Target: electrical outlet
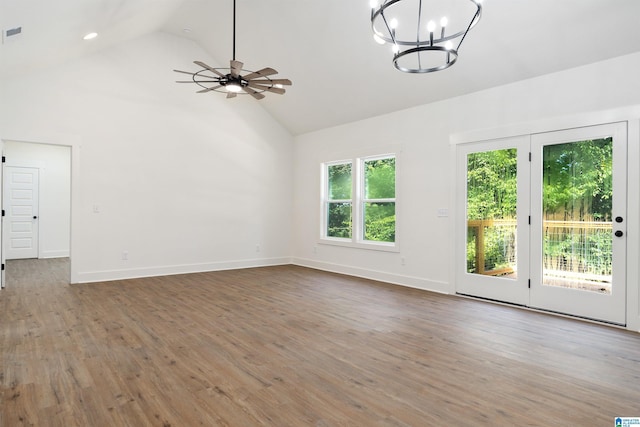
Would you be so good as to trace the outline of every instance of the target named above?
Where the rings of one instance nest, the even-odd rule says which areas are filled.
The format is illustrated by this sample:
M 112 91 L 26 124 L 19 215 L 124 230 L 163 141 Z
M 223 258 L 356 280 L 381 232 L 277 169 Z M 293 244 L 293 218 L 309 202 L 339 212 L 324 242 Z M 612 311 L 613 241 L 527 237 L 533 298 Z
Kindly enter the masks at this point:
M 260 252 L 261 249 L 259 244 L 256 244 L 256 252 Z
M 402 257 L 401 260 L 401 265 L 404 266 L 405 266 L 406 262 L 404 257 Z
M 128 260 L 129 255 L 128 251 L 123 251 L 122 254 L 122 260 Z

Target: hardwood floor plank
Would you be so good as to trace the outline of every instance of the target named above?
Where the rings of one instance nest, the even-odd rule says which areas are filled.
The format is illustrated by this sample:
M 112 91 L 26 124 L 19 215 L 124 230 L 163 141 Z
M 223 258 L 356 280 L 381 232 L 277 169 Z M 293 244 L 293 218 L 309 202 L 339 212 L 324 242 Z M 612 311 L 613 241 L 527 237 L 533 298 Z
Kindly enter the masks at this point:
M 66 260 L 20 260 L 7 263 L 7 288 L 0 292 L 2 362 L 0 366 L 0 426 L 317 426 L 432 426 L 455 425 L 493 426 L 612 425 L 614 416 L 640 416 L 640 335 L 619 329 L 467 299 L 436 294 L 292 266 L 193 274 L 69 286 Z

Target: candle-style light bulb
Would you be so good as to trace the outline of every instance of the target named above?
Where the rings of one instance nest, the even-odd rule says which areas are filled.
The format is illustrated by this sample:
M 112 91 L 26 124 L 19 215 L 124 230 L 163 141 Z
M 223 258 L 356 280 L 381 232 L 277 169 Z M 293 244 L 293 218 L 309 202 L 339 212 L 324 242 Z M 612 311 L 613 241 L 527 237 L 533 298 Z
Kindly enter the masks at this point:
M 442 40 L 445 36 L 445 29 L 448 24 L 448 19 L 445 15 L 445 17 L 442 17 L 440 21 L 441 29 L 441 34 L 440 36 Z

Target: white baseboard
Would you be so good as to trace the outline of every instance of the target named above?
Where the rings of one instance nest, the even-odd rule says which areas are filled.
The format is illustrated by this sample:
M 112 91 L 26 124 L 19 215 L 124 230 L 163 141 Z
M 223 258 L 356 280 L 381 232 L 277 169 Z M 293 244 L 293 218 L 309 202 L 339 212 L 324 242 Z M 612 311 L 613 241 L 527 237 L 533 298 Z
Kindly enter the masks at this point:
M 361 268 L 338 264 L 322 262 L 314 260 L 302 258 L 292 258 L 291 263 L 295 265 L 306 267 L 363 278 L 424 290 L 446 294 L 450 294 L 450 287 L 448 282 L 435 281 L 422 278 L 397 274 Z
M 283 265 L 291 264 L 291 259 L 287 257 L 280 258 L 258 259 L 219 262 L 196 264 L 192 264 L 138 268 L 122 269 L 102 271 L 95 271 L 79 272 L 72 279 L 72 283 L 86 283 L 99 282 L 161 276 L 227 270 L 261 267 Z
M 69 250 L 51 250 L 49 251 L 43 251 L 39 254 L 39 258 L 43 259 L 48 258 L 67 258 L 71 255 Z

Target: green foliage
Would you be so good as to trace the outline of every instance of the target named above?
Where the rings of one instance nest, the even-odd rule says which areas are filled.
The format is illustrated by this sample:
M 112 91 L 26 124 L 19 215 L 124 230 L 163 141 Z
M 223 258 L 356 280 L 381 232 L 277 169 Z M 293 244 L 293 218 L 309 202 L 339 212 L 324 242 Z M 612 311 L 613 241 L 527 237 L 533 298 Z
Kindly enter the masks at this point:
M 352 234 L 352 224 L 351 203 L 329 203 L 328 211 L 327 237 L 351 238 Z
M 364 163 L 365 189 L 365 199 L 395 199 L 396 158 L 392 157 L 383 159 L 367 161 Z M 395 242 L 395 227 L 396 223 L 395 210 L 395 202 L 364 203 L 364 239 L 372 241 L 391 242 Z
M 467 216 L 468 220 L 515 218 L 516 213 L 517 193 L 517 149 L 506 149 L 486 152 L 473 153 L 468 155 L 467 180 Z
M 611 221 L 612 195 L 612 137 L 545 146 L 543 150 L 543 209 L 545 220 L 574 221 Z M 467 159 L 467 220 L 516 219 L 517 187 L 517 158 L 515 148 L 470 154 Z M 556 230 L 545 230 L 544 245 L 544 256 L 545 268 L 586 272 L 605 275 L 611 273 L 611 232 L 601 227 L 596 230 L 577 229 L 573 227 Z M 515 250 L 515 232 L 506 232 L 505 227 L 483 227 L 485 270 L 496 269 L 507 265 Z M 477 271 L 476 260 L 476 236 L 479 231 L 477 227 L 469 227 L 467 238 L 467 271 L 472 272 Z
M 347 200 L 351 199 L 352 189 L 352 167 L 351 163 L 332 165 L 328 167 L 329 199 L 332 200 Z
M 484 271 L 488 271 L 501 269 L 515 265 L 515 255 L 516 247 L 515 228 L 508 226 L 501 226 L 497 227 L 484 227 L 483 233 L 484 241 Z M 472 273 L 479 271 L 476 263 L 476 237 L 478 229 L 474 227 L 469 227 L 467 237 L 467 272 Z
M 364 166 L 365 170 L 365 199 L 382 199 L 395 198 L 395 179 L 396 175 L 395 162 L 395 158 L 385 158 L 387 159 L 374 160 L 365 162 Z
M 391 242 L 395 242 L 395 203 L 390 202 L 386 203 L 365 203 L 365 226 L 364 239 L 372 241 Z
M 327 237 L 351 238 L 352 234 L 352 205 L 350 201 L 352 196 L 352 163 L 343 163 L 345 164 L 330 165 L 328 168 L 328 196 L 329 200 L 349 200 L 349 202 L 328 203 L 327 222 Z
M 550 218 L 566 220 L 596 220 L 611 221 L 612 193 L 612 138 L 590 140 L 571 143 L 545 146 L 543 156 L 543 169 L 544 189 L 543 206 L 546 218 Z

